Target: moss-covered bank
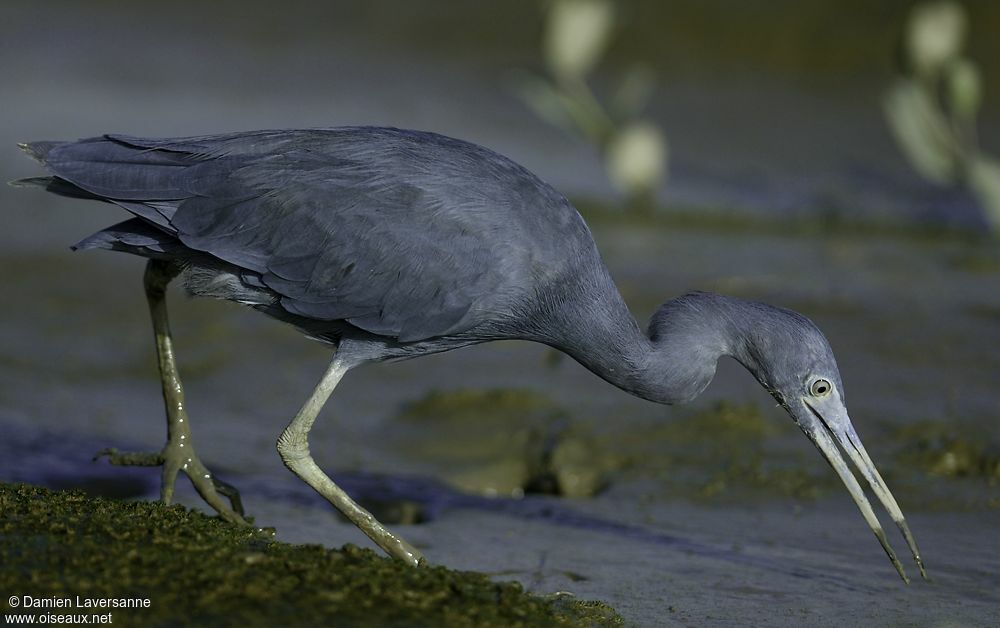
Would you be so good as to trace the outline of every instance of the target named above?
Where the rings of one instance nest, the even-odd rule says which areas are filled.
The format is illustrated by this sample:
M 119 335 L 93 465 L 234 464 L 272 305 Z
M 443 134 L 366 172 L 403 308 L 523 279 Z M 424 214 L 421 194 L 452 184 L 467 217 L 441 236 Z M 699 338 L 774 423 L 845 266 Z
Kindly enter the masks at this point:
M 148 502 L 125 502 L 89 497 L 81 492 L 54 492 L 32 486 L 0 484 L 0 590 L 8 596 L 31 596 L 38 598 L 103 598 L 149 598 L 150 608 L 102 609 L 96 614 L 113 613 L 113 625 L 241 625 L 454 626 L 619 625 L 621 621 L 611 608 L 599 603 L 543 598 L 525 593 L 518 583 L 495 583 L 482 574 L 452 571 L 443 567 L 412 568 L 350 545 L 341 550 L 279 543 L 181 507 Z M 5 597 L 5 613 L 62 614 L 90 613 L 91 609 L 13 609 Z

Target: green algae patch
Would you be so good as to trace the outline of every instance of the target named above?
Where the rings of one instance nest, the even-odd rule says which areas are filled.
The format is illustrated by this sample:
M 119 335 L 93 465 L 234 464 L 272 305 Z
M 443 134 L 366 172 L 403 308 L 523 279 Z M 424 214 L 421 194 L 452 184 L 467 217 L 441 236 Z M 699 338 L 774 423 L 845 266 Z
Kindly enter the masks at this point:
M 889 439 L 894 448 L 893 463 L 884 470 L 884 475 L 905 508 L 935 511 L 965 511 L 1000 509 L 1000 436 L 988 422 L 976 423 L 966 421 L 929 419 L 900 426 L 892 426 L 887 429 Z
M 784 441 L 794 439 L 796 430 L 790 423 L 764 416 L 755 405 L 720 402 L 712 407 L 675 418 L 666 418 L 654 425 L 640 426 L 621 433 L 609 435 L 609 444 L 628 456 L 630 472 L 646 475 L 651 474 L 662 481 L 665 495 L 695 500 L 717 500 L 729 497 L 790 497 L 807 500 L 816 498 L 833 483 L 825 474 L 826 468 L 818 459 L 807 459 L 813 452 L 804 447 L 786 451 L 779 445 Z
M 628 211 L 623 207 L 590 197 L 575 196 L 570 200 L 592 229 L 610 226 L 676 232 L 680 231 L 725 234 L 793 237 L 847 238 L 855 241 L 876 238 L 910 243 L 915 245 L 949 243 L 969 249 L 957 257 L 953 265 L 958 270 L 993 273 L 1000 270 L 996 253 L 989 250 L 996 246 L 996 237 L 963 225 L 897 221 L 891 218 L 876 218 L 828 213 L 804 213 L 794 217 L 778 214 L 772 215 L 748 213 L 734 206 L 708 206 L 684 204 L 659 205 L 639 211 Z
M 442 479 L 458 490 L 488 496 L 518 497 L 531 492 L 583 498 L 593 496 L 605 487 L 609 474 L 622 465 L 623 457 L 605 447 L 581 425 L 573 422 L 563 408 L 541 393 L 516 389 L 461 389 L 448 391 L 435 391 L 405 406 L 399 414 L 394 432 L 399 441 L 401 454 L 422 464 L 428 472 Z
M 513 415 L 534 414 L 539 413 L 546 417 L 563 411 L 545 395 L 533 391 L 518 389 L 460 389 L 448 391 L 433 391 L 422 398 L 406 405 L 400 417 L 407 420 L 466 420 L 473 414 L 480 420 L 491 421 L 495 419 L 506 420 Z
M 485 575 L 436 567 L 413 568 L 351 545 L 336 551 L 319 546 L 296 546 L 265 539 L 251 529 L 237 527 L 183 508 L 152 502 L 128 502 L 86 497 L 81 491 L 55 492 L 31 486 L 0 484 L 0 589 L 13 596 L 41 599 L 149 599 L 149 608 L 100 609 L 99 614 L 112 613 L 114 625 L 166 626 L 187 625 L 486 626 L 601 626 L 622 624 L 617 614 L 605 604 L 529 595 L 516 583 L 495 583 Z M 5 614 L 91 613 L 78 607 L 51 609 L 13 608 L 8 600 Z
M 701 445 L 716 449 L 730 451 L 760 444 L 769 438 L 791 431 L 787 424 L 777 422 L 763 415 L 754 404 L 736 404 L 728 402 L 720 402 L 707 409 L 676 419 L 663 421 L 659 430 L 662 438 L 683 445 Z
M 990 275 L 1000 274 L 1000 251 L 993 241 L 992 246 L 967 247 L 958 252 L 951 261 L 952 267 L 956 270 L 979 274 Z
M 649 423 L 629 425 L 617 420 L 590 427 L 570 418 L 565 410 L 542 394 L 530 391 L 498 389 L 434 392 L 404 407 L 397 420 L 395 435 L 402 440 L 401 454 L 424 462 L 424 471 L 442 479 L 459 490 L 482 495 L 516 497 L 532 492 L 578 498 L 592 496 L 620 477 L 652 477 L 661 482 L 661 497 L 717 501 L 722 499 L 779 496 L 806 500 L 818 498 L 836 479 L 826 475 L 827 468 L 808 445 L 799 441 L 792 423 L 765 416 L 754 404 L 720 403 L 706 409 Z M 789 439 L 800 447 L 781 447 Z
M 982 430 L 958 422 L 936 421 L 927 420 L 915 423 L 899 428 L 894 436 L 901 446 L 896 459 L 903 466 L 919 470 L 925 474 L 948 478 L 979 478 L 992 485 L 1000 484 L 1000 444 Z

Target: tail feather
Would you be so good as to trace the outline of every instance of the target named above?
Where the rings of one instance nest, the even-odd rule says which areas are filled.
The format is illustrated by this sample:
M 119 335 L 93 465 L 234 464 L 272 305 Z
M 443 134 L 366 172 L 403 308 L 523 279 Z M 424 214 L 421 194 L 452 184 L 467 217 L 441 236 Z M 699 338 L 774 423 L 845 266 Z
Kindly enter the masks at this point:
M 187 153 L 144 148 L 133 143 L 102 136 L 71 142 L 44 141 L 18 144 L 20 148 L 50 171 L 53 176 L 28 178 L 12 181 L 12 185 L 20 187 L 41 187 L 50 192 L 67 197 L 102 201 L 116 204 L 138 216 L 172 233 L 169 221 L 180 202 L 193 194 L 184 175 L 184 170 L 197 164 Z
M 43 147 L 42 143 L 29 145 L 29 150 L 39 152 L 44 164 L 52 173 L 93 194 L 112 200 L 132 201 L 163 200 L 177 200 L 190 197 L 192 193 L 186 188 L 189 180 L 183 171 L 197 163 L 184 153 L 144 149 L 105 137 L 99 137 Z
M 18 144 L 19 148 L 46 168 L 52 175 L 25 178 L 11 181 L 11 185 L 19 187 L 39 187 L 58 195 L 114 203 L 131 212 L 135 217 L 98 231 L 74 245 L 73 249 L 106 249 L 126 252 L 153 259 L 173 259 L 190 257 L 193 252 L 181 243 L 169 222 L 180 201 L 193 193 L 185 188 L 183 170 L 198 163 L 190 155 L 180 152 L 154 149 L 104 136 L 72 142 L 44 141 Z
M 16 187 L 39 187 L 43 188 L 47 191 L 62 196 L 74 198 L 93 200 L 108 201 L 108 199 L 102 197 L 91 193 L 59 177 L 49 176 L 47 177 L 31 177 L 14 180 L 9 182 L 9 185 Z
M 27 177 L 9 181 L 8 184 L 13 187 L 37 187 L 46 188 L 52 180 L 52 177 Z
M 176 237 L 152 225 L 140 218 L 131 218 L 95 233 L 72 246 L 72 250 L 104 249 L 127 252 L 149 258 L 172 259 L 188 249 Z
M 32 158 L 40 163 L 45 164 L 47 157 L 51 150 L 69 142 L 53 141 L 39 141 L 27 143 L 18 143 L 18 147 Z

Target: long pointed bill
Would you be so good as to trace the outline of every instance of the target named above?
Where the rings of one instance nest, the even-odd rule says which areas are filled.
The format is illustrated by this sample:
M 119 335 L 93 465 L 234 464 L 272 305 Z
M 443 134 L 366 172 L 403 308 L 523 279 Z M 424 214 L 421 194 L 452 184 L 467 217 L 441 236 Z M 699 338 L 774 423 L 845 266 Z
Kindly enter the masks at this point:
M 834 439 L 848 455 L 861 474 L 869 483 L 873 491 L 899 528 L 907 543 L 923 578 L 928 579 L 914 539 L 898 505 L 864 448 L 845 412 L 834 421 L 827 421 L 818 410 L 808 403 L 805 404 L 817 421 L 810 422 L 812 429 L 804 430 L 840 477 L 902 579 L 908 584 L 909 580 L 888 541 L 885 533 L 861 487 L 848 467 Z
M 902 512 L 853 428 L 849 427 L 845 435 L 838 438 L 842 444 L 842 446 L 868 481 L 873 490 L 886 509 L 901 532 L 919 569 L 921 576 L 924 580 L 928 579 L 917 545 Z M 850 447 L 844 445 L 844 439 L 850 443 Z

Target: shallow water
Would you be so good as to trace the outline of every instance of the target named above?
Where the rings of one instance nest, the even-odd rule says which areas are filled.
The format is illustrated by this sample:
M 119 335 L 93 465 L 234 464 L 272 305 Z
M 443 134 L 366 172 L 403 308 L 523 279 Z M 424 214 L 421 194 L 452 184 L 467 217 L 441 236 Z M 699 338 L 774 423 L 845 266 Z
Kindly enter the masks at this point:
M 807 478 L 818 500 L 732 479 L 703 491 L 745 449 L 733 442 L 677 469 L 671 443 L 622 469 L 609 469 L 610 488 L 589 501 L 530 496 L 520 501 L 462 495 L 444 483 L 439 461 L 410 455 L 398 415 L 433 390 L 528 389 L 544 395 L 581 431 L 626 449 L 639 440 L 656 444 L 657 425 L 685 420 L 722 399 L 752 404 L 777 427 L 789 421 L 741 367 L 723 360 L 717 378 L 693 408 L 665 408 L 634 399 L 608 386 L 567 358 L 553 365 L 544 347 L 498 342 L 407 363 L 366 367 L 348 375 L 311 435 L 316 460 L 359 498 L 414 505 L 429 522 L 398 527 L 435 562 L 517 579 L 541 593 L 563 590 L 607 601 L 636 624 L 980 625 L 992 622 L 1000 602 L 1000 488 L 985 477 L 939 478 L 907 466 L 897 430 L 920 420 L 967 426 L 990 447 L 1000 443 L 996 381 L 1000 372 L 1000 254 L 995 244 L 953 238 L 907 237 L 883 233 L 743 233 L 596 215 L 595 238 L 629 304 L 641 321 L 665 298 L 692 289 L 715 290 L 799 309 L 820 324 L 837 353 L 855 425 L 898 496 L 935 582 L 902 585 L 846 494 L 809 443 L 791 428 L 754 443 L 763 462 L 779 461 Z M 108 131 L 170 135 L 245 128 L 377 123 L 433 129 L 481 142 L 509 154 L 572 194 L 608 198 L 599 162 L 586 148 L 534 120 L 505 89 L 503 55 L 398 54 L 339 24 L 330 40 L 292 48 L 269 39 L 259 49 L 243 31 L 212 37 L 211 23 L 191 17 L 152 20 L 140 31 L 111 9 L 83 35 L 79 4 L 5 3 L 1 63 L 6 92 L 0 146 L 27 139 L 77 137 Z M 101 447 L 152 449 L 162 445 L 164 426 L 141 283 L 142 261 L 115 253 L 72 254 L 65 246 L 123 217 L 115 209 L 0 186 L 4 306 L 0 313 L 0 478 L 150 499 L 157 494 L 157 470 L 113 468 L 89 459 Z M 877 102 L 877 87 L 832 100 L 779 85 L 766 90 L 723 82 L 678 84 L 654 107 L 668 122 L 678 166 L 666 200 L 777 215 L 815 212 L 834 201 L 848 214 L 974 224 L 968 200 L 932 191 L 905 173 L 872 110 L 846 101 Z M 289 541 L 364 544 L 365 539 L 281 465 L 273 441 L 318 379 L 330 354 L 295 332 L 231 304 L 187 300 L 173 293 L 169 305 L 199 451 L 209 466 L 241 489 L 248 511 Z M 0 179 L 38 173 L 14 148 L 0 151 Z M 184 43 L 166 54 L 142 43 L 179 34 Z M 782 120 L 782 143 L 770 142 L 764 130 Z M 181 500 L 197 506 L 192 490 L 181 482 Z

